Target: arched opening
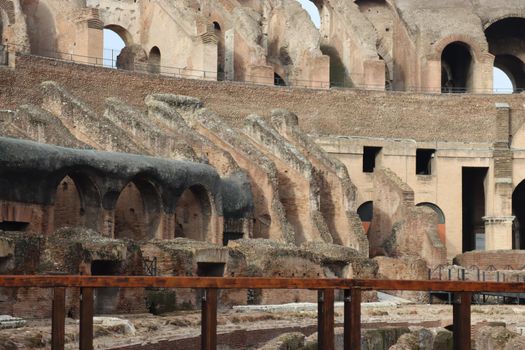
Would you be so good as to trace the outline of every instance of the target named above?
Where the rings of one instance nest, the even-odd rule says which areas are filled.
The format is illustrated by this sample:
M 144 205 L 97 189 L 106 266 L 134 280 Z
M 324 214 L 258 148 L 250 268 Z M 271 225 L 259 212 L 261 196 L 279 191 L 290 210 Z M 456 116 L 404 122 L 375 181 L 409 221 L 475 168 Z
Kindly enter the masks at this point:
M 55 230 L 63 227 L 76 227 L 81 226 L 97 230 L 99 229 L 98 222 L 101 205 L 99 192 L 92 180 L 87 175 L 77 172 L 73 172 L 61 179 L 56 188 L 54 199 L 54 226 Z
M 115 209 L 114 232 L 114 237 L 118 239 L 132 239 L 138 241 L 147 241 L 155 238 L 160 219 L 161 204 L 160 197 L 157 190 L 153 184 L 143 178 L 137 177 L 127 184 L 121 192 L 118 198 Z
M 216 20 L 213 24 L 214 32 L 218 40 L 217 45 L 217 80 L 224 80 L 225 78 L 225 38 L 220 24 Z
M 210 237 L 212 209 L 210 195 L 204 186 L 198 185 L 194 185 L 184 191 L 178 201 L 175 210 L 176 218 L 175 237 L 182 237 L 198 241 L 206 241 Z
M 373 203 L 372 201 L 368 201 L 362 204 L 361 204 L 357 210 L 357 213 L 362 222 L 363 227 L 366 234 L 368 234 L 373 216 Z
M 274 85 L 277 86 L 285 86 L 287 85 L 285 81 L 279 74 L 275 73 L 274 74 Z
M 525 179 L 515 188 L 512 197 L 512 208 L 513 214 L 515 218 L 513 222 L 513 235 L 512 239 L 513 243 L 513 249 L 525 249 Z
M 148 71 L 149 73 L 160 74 L 161 70 L 161 54 L 160 49 L 156 46 L 154 46 L 150 51 L 148 58 Z
M 493 73 L 493 92 L 497 94 L 506 94 L 514 92 L 514 84 L 511 80 L 509 76 L 502 70 L 494 66 Z
M 133 51 L 133 40 L 131 35 L 124 27 L 117 25 L 105 25 L 103 33 L 103 56 L 104 66 L 109 68 L 130 69 L 134 66 L 135 57 L 137 53 Z
M 74 182 L 68 175 L 58 185 L 55 199 L 54 216 L 55 230 L 64 227 L 76 227 L 81 225 L 81 218 L 84 214 L 83 206 L 82 205 L 80 195 Z
M 434 211 L 437 214 L 438 218 L 438 226 L 437 228 L 440 239 L 444 245 L 446 242 L 446 233 L 445 220 L 445 216 L 442 210 L 436 205 L 432 203 L 424 202 L 417 204 L 418 207 L 425 206 L 423 207 L 428 207 Z
M 510 55 L 500 55 L 495 58 L 494 65 L 494 71 L 499 70 L 503 76 L 503 80 L 505 77 L 510 83 L 510 87 L 507 82 L 507 87 L 502 89 L 498 89 L 499 92 L 509 93 L 522 91 L 525 87 L 525 75 L 523 71 L 525 67 L 524 63 L 518 58 L 514 56 Z M 496 79 L 493 83 L 495 89 L 498 82 Z
M 301 5 L 308 13 L 314 25 L 318 28 L 320 28 L 321 24 L 321 18 L 320 11 L 315 2 L 310 0 L 298 0 L 298 1 Z
M 495 56 L 494 67 L 498 68 L 502 71 L 509 77 L 512 84 L 513 91 L 520 91 L 525 89 L 525 18 L 511 17 L 494 22 L 484 31 L 489 45 L 489 52 Z
M 53 14 L 44 1 L 26 1 L 22 3 L 22 8 L 26 17 L 30 47 L 30 51 L 32 54 L 49 57 L 60 58 L 57 53 L 57 37 L 55 21 Z
M 441 82 L 442 92 L 455 93 L 463 93 L 468 91 L 472 87 L 473 73 L 473 57 L 470 48 L 467 44 L 460 42 L 453 42 L 446 46 L 441 55 Z

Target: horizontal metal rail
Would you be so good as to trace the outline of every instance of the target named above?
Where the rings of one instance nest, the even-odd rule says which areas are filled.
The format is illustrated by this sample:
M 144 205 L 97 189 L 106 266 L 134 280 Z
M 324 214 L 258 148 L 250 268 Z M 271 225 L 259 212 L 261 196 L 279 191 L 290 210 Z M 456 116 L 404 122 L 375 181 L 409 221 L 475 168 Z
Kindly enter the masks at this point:
M 525 292 L 525 282 L 500 282 L 413 280 L 378 280 L 323 278 L 261 278 L 239 277 L 191 277 L 161 276 L 157 277 L 149 276 L 97 276 L 75 275 L 0 275 L 0 287 L 34 287 L 39 288 L 72 287 L 105 288 L 109 287 L 132 288 L 189 288 L 248 289 L 347 289 L 355 288 L 375 290 L 424 291 L 473 292 L 499 292 L 520 293 Z
M 470 311 L 473 293 L 488 292 L 525 293 L 525 282 L 473 282 L 467 281 L 393 280 L 331 279 L 272 278 L 224 277 L 181 277 L 91 276 L 2 275 L 0 279 L 0 287 L 15 288 L 53 288 L 54 292 L 52 307 L 52 350 L 63 350 L 65 340 L 65 308 L 66 288 L 80 288 L 80 329 L 79 342 L 80 350 L 93 350 L 93 297 L 95 288 L 188 288 L 205 290 L 202 302 L 201 349 L 209 350 L 217 348 L 217 312 L 218 290 L 223 289 L 309 289 L 318 291 L 318 320 L 319 348 L 325 350 L 334 350 L 334 290 L 344 290 L 344 350 L 361 350 L 361 295 L 363 290 L 401 290 L 434 292 L 443 291 L 454 293 L 453 324 L 454 350 L 471 350 L 471 332 Z

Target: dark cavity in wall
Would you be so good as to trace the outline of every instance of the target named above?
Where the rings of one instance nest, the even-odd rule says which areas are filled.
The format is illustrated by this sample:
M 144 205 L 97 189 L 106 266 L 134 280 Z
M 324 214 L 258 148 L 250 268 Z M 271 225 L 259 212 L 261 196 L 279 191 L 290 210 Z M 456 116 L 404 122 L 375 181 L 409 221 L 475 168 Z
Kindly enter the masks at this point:
M 485 227 L 483 218 L 485 215 L 485 182 L 488 170 L 486 167 L 464 167 L 462 170 L 462 221 L 463 243 L 463 252 L 475 250 L 483 250 L 485 245 Z
M 374 170 L 377 164 L 377 159 L 382 149 L 381 147 L 372 147 L 364 146 L 363 151 L 363 172 L 367 173 L 371 173 L 375 171 Z
M 95 289 L 94 296 L 94 310 L 95 314 L 105 314 L 112 313 L 117 308 L 119 296 L 120 288 L 103 288 L 99 289 Z M 121 265 L 119 261 L 94 260 L 91 264 L 91 274 L 95 276 L 112 276 L 119 275 Z

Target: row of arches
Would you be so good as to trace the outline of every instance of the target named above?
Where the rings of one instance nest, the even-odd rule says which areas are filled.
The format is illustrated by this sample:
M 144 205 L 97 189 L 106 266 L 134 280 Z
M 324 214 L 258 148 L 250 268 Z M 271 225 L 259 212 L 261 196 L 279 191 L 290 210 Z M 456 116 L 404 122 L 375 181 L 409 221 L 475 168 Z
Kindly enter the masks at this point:
M 494 80 L 493 84 L 495 92 L 512 92 L 520 91 L 525 88 L 525 41 L 525 18 L 510 17 L 496 21 L 488 26 L 485 30 L 485 34 L 490 54 L 494 55 Z M 441 84 L 443 92 L 454 92 L 458 93 L 467 92 L 473 88 L 473 78 L 475 63 L 481 59 L 476 55 L 473 49 L 468 43 L 461 41 L 456 41 L 449 44 L 441 51 Z
M 54 229 L 65 227 L 84 226 L 97 230 L 101 227 L 101 221 L 106 221 L 103 226 L 109 226 L 107 221 L 111 221 L 113 228 L 113 237 L 119 239 L 130 239 L 138 241 L 146 241 L 164 236 L 168 238 L 181 237 L 202 241 L 210 240 L 211 235 L 211 223 L 213 211 L 211 194 L 201 185 L 193 185 L 182 192 L 175 206 L 174 224 L 170 233 L 159 234 L 159 227 L 164 214 L 162 200 L 157 187 L 145 177 L 136 177 L 126 184 L 119 192 L 106 194 L 101 196 L 94 182 L 87 176 L 81 173 L 70 173 L 61 180 L 57 186 L 54 198 Z M 105 218 L 104 207 L 109 208 L 114 214 L 109 218 Z

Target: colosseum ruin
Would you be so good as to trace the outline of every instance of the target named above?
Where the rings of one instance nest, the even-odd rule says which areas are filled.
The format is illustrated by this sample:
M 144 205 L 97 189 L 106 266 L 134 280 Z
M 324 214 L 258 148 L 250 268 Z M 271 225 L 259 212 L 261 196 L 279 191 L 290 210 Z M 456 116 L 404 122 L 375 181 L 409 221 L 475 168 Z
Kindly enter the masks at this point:
M 424 280 L 433 278 L 480 279 L 480 275 L 525 281 L 525 107 L 521 92 L 525 89 L 525 2 L 520 0 L 311 0 L 319 12 L 319 28 L 297 0 L 0 0 L 0 275 L 182 276 L 339 278 Z M 104 315 L 160 314 L 200 308 L 203 292 L 195 289 L 95 289 L 95 314 Z M 5 288 L 0 285 L 0 314 L 33 320 L 51 317 L 52 290 L 37 288 Z M 223 307 L 317 301 L 315 290 L 222 290 L 218 300 Z M 494 94 L 493 69 L 502 70 L 512 83 L 512 94 Z M 69 319 L 79 318 L 79 288 L 68 290 L 65 308 Z M 125 47 L 108 55 L 106 33 L 117 35 Z M 397 297 L 427 304 L 429 293 L 399 292 Z M 15 343 L 12 330 L 0 334 L 0 342 Z M 379 300 L 376 292 L 363 293 L 365 301 Z M 397 344 L 390 349 L 410 349 Z

